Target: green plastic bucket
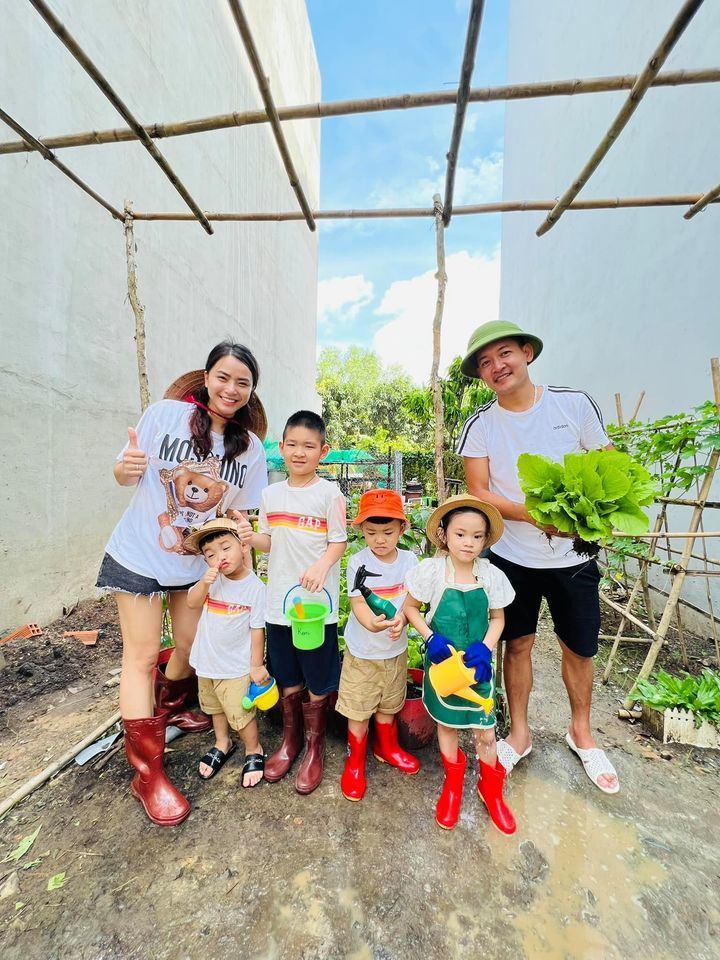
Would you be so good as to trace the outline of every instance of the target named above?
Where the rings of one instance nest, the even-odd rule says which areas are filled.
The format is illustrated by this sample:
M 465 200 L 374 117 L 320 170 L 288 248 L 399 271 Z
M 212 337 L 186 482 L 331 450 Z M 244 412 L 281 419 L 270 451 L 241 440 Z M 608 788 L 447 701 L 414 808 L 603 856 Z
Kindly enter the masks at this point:
M 331 609 L 326 604 L 317 602 L 309 602 L 303 599 L 303 606 L 305 613 L 305 618 L 299 618 L 294 608 L 288 608 L 285 613 L 291 624 L 293 645 L 297 648 L 305 650 L 313 650 L 323 645 L 325 635 L 324 631 L 325 621 Z

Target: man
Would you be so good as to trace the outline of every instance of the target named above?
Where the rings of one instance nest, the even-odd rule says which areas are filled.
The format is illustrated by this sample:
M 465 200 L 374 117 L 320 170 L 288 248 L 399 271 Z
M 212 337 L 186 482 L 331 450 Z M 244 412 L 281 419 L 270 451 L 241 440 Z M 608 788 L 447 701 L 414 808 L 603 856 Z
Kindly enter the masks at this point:
M 578 755 L 589 778 L 604 793 L 616 793 L 619 788 L 618 776 L 603 750 L 598 747 L 591 733 L 590 714 L 594 668 L 600 622 L 597 563 L 576 555 L 569 540 L 552 527 L 539 527 L 526 511 L 517 473 L 517 459 L 522 452 L 541 454 L 561 463 L 565 453 L 610 446 L 597 403 L 581 390 L 533 384 L 528 368 L 544 348 L 541 340 L 509 322 L 495 321 L 481 325 L 471 336 L 461 370 L 466 376 L 482 379 L 497 395 L 467 420 L 458 443 L 458 453 L 463 455 L 468 492 L 497 507 L 505 520 L 505 533 L 491 551 L 491 561 L 507 574 L 517 596 L 506 610 L 504 675 L 512 728 L 507 738 L 498 742 L 498 756 L 508 772 L 533 749 L 528 717 L 528 702 L 533 683 L 532 654 L 541 600 L 546 598 L 562 653 L 562 676 L 569 696 L 571 719 L 566 738 L 569 747 Z

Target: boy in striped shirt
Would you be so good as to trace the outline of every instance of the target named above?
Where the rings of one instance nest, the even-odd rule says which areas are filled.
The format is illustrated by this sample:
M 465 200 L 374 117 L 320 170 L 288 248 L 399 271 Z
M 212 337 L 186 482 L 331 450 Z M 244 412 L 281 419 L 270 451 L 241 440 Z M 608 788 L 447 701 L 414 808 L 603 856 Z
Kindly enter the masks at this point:
M 398 549 L 398 542 L 408 523 L 400 494 L 388 489 L 374 489 L 362 494 L 353 526 L 360 527 L 367 546 L 349 559 L 347 570 L 348 593 L 352 610 L 345 629 L 345 648 L 337 708 L 338 712 L 348 718 L 348 753 L 341 781 L 341 791 L 347 800 L 360 801 L 366 790 L 365 761 L 370 717 L 374 717 L 374 757 L 410 775 L 419 771 L 418 760 L 398 745 L 396 715 L 405 704 L 407 685 L 407 621 L 402 610 L 407 591 L 405 584 L 406 575 L 419 561 L 411 551 Z M 356 575 L 362 566 L 369 575 L 366 585 L 371 591 L 394 606 L 397 614 L 391 619 L 374 613 L 359 590 L 355 590 Z
M 283 740 L 277 751 L 265 763 L 265 778 L 272 783 L 286 776 L 306 741 L 307 748 L 297 773 L 295 787 L 300 794 L 310 794 L 322 781 L 329 695 L 337 691 L 340 671 L 337 627 L 339 594 L 340 560 L 345 550 L 347 538 L 345 498 L 336 484 L 317 476 L 318 463 L 329 452 L 323 418 L 310 411 L 298 411 L 287 420 L 280 448 L 289 475 L 285 481 L 268 486 L 262 494 L 257 535 L 248 533 L 249 524 L 243 524 L 243 535 L 256 549 L 269 553 L 266 628 L 269 667 L 282 692 Z M 316 594 L 329 608 L 323 644 L 314 650 L 302 650 L 293 646 L 291 629 L 286 613 L 295 595 Z

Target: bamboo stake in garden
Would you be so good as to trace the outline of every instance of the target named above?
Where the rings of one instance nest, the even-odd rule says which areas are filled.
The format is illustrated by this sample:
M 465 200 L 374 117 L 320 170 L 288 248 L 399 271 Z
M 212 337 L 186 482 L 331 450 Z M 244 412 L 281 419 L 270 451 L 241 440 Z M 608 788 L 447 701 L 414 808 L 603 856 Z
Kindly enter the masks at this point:
M 543 236 L 556 224 L 570 204 L 586 184 L 600 164 L 634 113 L 639 104 L 679 39 L 702 4 L 704 0 L 686 0 L 645 67 L 638 77 L 626 101 L 598 146 L 571 186 L 565 191 L 553 209 L 535 232 L 538 237 Z
M 137 271 L 135 258 L 136 246 L 135 242 L 131 202 L 126 201 L 124 225 L 126 248 L 128 295 L 135 319 L 135 334 L 136 350 L 141 409 L 144 413 L 149 405 L 150 400 L 146 361 L 146 337 L 144 317 L 145 308 L 140 302 L 137 291 Z
M 438 503 L 442 503 L 446 496 L 444 465 L 444 407 L 441 384 L 439 378 L 439 369 L 441 354 L 441 334 L 447 278 L 445 263 L 443 208 L 440 194 L 435 194 L 433 199 L 436 228 L 437 286 L 437 295 L 433 326 L 433 350 L 431 372 L 431 387 L 435 422 L 434 441 L 436 464 L 436 479 Z
M 701 211 L 709 204 L 716 201 L 720 196 L 720 184 L 705 193 L 699 199 L 684 215 L 684 219 L 688 220 L 692 219 L 695 215 Z

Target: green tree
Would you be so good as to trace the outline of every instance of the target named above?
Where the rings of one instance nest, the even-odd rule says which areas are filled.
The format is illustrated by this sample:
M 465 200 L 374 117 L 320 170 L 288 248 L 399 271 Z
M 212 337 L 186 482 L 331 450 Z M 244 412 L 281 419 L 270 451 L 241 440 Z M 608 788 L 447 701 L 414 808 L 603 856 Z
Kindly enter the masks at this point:
M 465 377 L 461 371 L 462 358 L 458 356 L 450 364 L 446 377 L 441 379 L 444 406 L 445 450 L 454 450 L 464 423 L 472 413 L 495 396 L 494 392 L 481 381 Z M 433 418 L 433 402 L 430 386 L 414 389 L 407 394 L 402 403 L 408 415 L 416 424 L 428 426 L 428 450 L 432 447 L 431 427 Z
M 377 354 L 370 350 L 354 346 L 344 352 L 332 347 L 323 348 L 318 361 L 317 391 L 321 395 L 323 416 L 327 424 L 330 443 L 337 448 L 357 447 L 385 451 L 389 448 L 400 450 L 417 450 L 425 441 L 426 425 L 410 420 L 403 401 L 415 389 L 412 380 L 398 365 L 384 366 Z

